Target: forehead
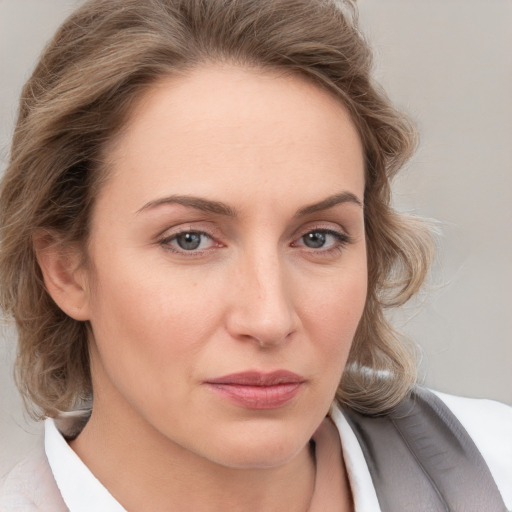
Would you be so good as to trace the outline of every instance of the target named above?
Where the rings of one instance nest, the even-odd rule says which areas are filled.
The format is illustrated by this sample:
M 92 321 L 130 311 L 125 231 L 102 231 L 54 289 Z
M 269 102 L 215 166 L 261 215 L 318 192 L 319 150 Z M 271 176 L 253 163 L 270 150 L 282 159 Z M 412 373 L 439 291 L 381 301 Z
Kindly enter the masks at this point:
M 290 182 L 296 189 L 301 185 L 311 197 L 304 198 L 304 202 L 314 202 L 316 194 L 331 195 L 334 188 L 349 189 L 361 196 L 364 188 L 363 151 L 358 133 L 347 111 L 339 99 L 322 88 L 299 76 L 258 69 L 251 69 L 227 65 L 211 65 L 198 68 L 185 75 L 168 77 L 160 80 L 150 88 L 138 102 L 122 131 L 106 151 L 107 166 L 113 181 L 122 181 L 126 187 L 131 183 L 150 202 L 163 186 L 168 193 L 190 193 L 212 195 L 235 188 L 256 191 L 264 189 L 284 187 L 291 193 Z

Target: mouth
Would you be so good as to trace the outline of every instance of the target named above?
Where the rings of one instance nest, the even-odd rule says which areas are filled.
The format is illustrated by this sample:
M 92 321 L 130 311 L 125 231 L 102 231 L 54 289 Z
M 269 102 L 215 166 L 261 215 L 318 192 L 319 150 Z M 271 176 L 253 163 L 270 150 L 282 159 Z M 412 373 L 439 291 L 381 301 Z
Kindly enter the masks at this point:
M 208 380 L 204 382 L 213 392 L 239 406 L 250 409 L 276 409 L 284 406 L 298 394 L 306 382 L 305 378 L 295 373 L 283 370 L 268 373 L 253 371 L 236 373 Z

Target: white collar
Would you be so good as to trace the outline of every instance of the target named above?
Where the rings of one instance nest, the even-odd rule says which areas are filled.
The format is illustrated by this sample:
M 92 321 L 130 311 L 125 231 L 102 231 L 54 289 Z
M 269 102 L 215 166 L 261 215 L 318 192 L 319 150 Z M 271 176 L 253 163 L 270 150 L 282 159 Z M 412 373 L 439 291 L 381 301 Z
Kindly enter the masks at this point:
M 45 424 L 45 452 L 54 477 L 63 499 L 70 512 L 88 512 L 92 510 L 104 512 L 127 512 L 123 508 L 91 472 L 69 445 L 57 428 L 53 419 L 46 419 Z
M 54 420 L 48 418 L 45 422 L 45 451 L 54 477 L 63 499 L 70 512 L 88 512 L 95 510 L 106 512 L 127 512 L 123 508 L 93 474 L 70 447 L 56 426 Z M 355 512 L 381 512 L 367 464 L 358 441 L 355 435 L 339 407 L 332 405 L 330 415 L 336 426 L 340 436 L 343 454 L 354 500 Z
M 344 461 L 348 476 L 354 502 L 354 512 L 381 512 L 374 485 L 364 456 L 361 447 L 357 438 L 338 405 L 333 403 L 330 410 L 330 416 L 337 428 L 340 436 L 341 443 Z

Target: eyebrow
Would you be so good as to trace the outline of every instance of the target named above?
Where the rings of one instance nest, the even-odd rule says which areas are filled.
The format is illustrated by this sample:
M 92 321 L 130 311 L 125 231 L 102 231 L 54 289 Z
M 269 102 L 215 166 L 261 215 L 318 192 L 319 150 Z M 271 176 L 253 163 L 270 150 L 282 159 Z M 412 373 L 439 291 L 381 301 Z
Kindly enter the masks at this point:
M 295 217 L 302 217 L 310 214 L 329 209 L 339 204 L 348 203 L 352 203 L 357 205 L 363 209 L 363 204 L 361 200 L 354 194 L 345 190 L 344 192 L 330 196 L 323 200 L 317 203 L 312 204 L 299 209 L 295 215 Z
M 149 209 L 153 209 L 165 204 L 176 204 L 206 212 L 231 217 L 235 217 L 238 215 L 237 210 L 222 202 L 210 200 L 198 197 L 185 195 L 172 195 L 148 202 L 136 212 L 138 214 Z M 301 217 L 329 209 L 339 204 L 348 203 L 356 204 L 363 209 L 363 203 L 353 193 L 345 191 L 341 193 L 330 196 L 319 202 L 301 208 L 295 213 L 294 217 Z
M 172 195 L 167 197 L 161 198 L 147 203 L 137 211 L 137 214 L 149 209 L 152 209 L 165 204 L 176 204 L 206 212 L 231 217 L 237 217 L 237 211 L 231 207 L 222 202 L 209 200 L 202 198 L 193 196 L 181 195 Z

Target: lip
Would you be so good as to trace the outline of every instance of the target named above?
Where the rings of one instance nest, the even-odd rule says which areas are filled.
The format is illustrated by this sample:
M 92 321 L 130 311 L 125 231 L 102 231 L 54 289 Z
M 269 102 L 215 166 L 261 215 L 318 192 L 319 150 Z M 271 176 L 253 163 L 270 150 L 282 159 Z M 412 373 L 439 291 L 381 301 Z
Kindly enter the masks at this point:
M 276 409 L 284 406 L 298 394 L 307 380 L 298 374 L 285 370 L 278 370 L 269 373 L 254 371 L 236 373 L 208 380 L 204 382 L 210 389 L 239 406 L 250 409 Z

